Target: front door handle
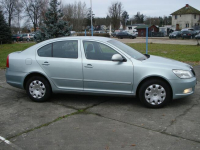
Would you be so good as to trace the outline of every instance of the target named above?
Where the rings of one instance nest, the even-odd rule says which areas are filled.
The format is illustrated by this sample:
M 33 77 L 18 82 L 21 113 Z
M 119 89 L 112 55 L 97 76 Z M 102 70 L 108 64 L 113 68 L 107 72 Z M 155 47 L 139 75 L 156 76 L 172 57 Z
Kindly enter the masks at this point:
M 85 65 L 87 66 L 83 66 L 86 68 L 92 68 L 94 67 L 90 64 Z

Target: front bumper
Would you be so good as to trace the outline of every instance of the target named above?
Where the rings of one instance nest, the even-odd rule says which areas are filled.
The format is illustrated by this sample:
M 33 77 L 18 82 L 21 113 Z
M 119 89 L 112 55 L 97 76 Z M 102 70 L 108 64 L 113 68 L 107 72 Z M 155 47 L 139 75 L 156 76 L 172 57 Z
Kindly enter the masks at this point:
M 173 99 L 176 99 L 185 97 L 190 95 L 194 93 L 195 89 L 195 87 L 197 83 L 196 77 L 192 77 L 194 78 L 186 79 L 181 79 L 171 80 L 169 81 L 172 87 L 173 95 Z M 185 94 L 182 92 L 186 89 L 189 89 L 187 88 L 192 88 L 192 92 Z

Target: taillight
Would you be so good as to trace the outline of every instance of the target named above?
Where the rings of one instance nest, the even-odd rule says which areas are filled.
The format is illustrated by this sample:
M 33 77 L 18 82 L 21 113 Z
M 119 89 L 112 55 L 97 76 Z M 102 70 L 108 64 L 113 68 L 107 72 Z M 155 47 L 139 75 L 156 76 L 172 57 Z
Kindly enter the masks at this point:
M 9 68 L 9 54 L 7 57 L 6 67 Z

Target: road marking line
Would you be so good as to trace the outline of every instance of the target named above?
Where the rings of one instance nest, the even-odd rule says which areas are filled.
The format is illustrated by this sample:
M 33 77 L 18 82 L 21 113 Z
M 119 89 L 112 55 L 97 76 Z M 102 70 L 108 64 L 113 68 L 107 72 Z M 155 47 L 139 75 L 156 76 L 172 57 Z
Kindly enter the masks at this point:
M 23 150 L 21 148 L 7 140 L 5 138 L 0 136 L 0 140 L 11 146 L 17 150 Z

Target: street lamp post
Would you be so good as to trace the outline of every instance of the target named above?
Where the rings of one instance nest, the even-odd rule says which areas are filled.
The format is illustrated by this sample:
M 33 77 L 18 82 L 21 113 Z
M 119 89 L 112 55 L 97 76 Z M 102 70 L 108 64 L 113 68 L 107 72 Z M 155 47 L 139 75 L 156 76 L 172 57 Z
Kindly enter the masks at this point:
M 93 37 L 93 29 L 92 16 L 92 0 L 90 0 L 91 6 L 91 34 Z

